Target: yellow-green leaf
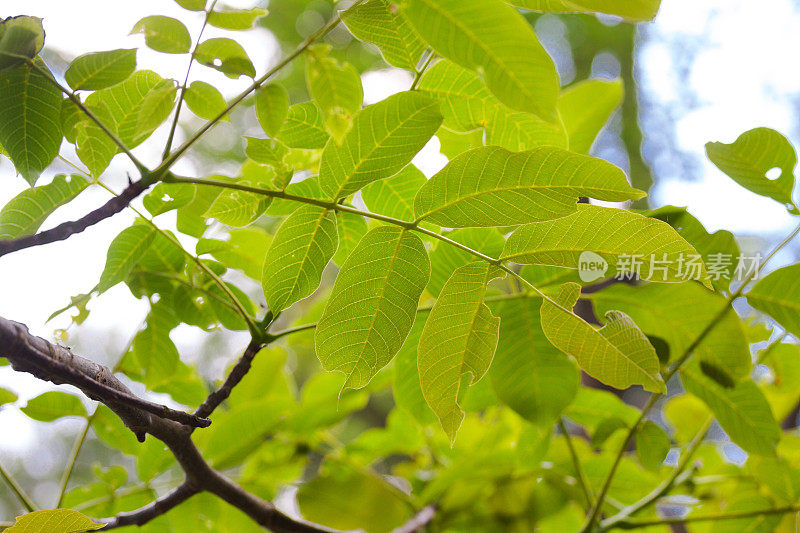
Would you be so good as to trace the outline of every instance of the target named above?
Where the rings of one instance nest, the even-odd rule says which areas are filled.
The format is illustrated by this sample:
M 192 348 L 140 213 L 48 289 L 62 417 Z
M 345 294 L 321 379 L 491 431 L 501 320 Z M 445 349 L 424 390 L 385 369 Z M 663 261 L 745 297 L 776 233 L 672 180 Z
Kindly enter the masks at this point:
M 142 18 L 136 23 L 130 33 L 132 34 L 139 33 L 144 34 L 146 43 L 148 47 L 159 52 L 170 53 L 188 53 L 191 45 L 191 38 L 189 33 L 184 24 L 179 20 L 169 17 L 157 15 Z
M 129 77 L 135 69 L 136 63 L 136 49 L 120 49 L 116 50 L 90 53 L 82 55 L 73 60 L 65 74 L 66 82 L 75 90 L 99 90 L 120 83 Z
M 81 533 L 85 531 L 102 529 L 106 525 L 95 523 L 89 518 L 77 511 L 66 509 L 57 509 L 53 510 L 37 511 L 16 518 L 16 523 L 4 531 L 8 533 Z

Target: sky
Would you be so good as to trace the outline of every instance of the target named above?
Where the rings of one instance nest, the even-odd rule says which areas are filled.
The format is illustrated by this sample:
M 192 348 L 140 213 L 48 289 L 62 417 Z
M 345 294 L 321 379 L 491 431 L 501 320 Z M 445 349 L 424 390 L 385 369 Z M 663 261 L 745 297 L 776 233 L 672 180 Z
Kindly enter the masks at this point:
M 723 229 L 776 236 L 787 232 L 793 221 L 781 205 L 743 190 L 706 161 L 703 146 L 708 141 L 732 142 L 740 133 L 757 126 L 770 126 L 787 135 L 796 145 L 800 139 L 796 111 L 800 89 L 800 69 L 792 67 L 790 51 L 800 50 L 800 9 L 796 0 L 665 0 L 656 22 L 642 27 L 638 75 L 644 102 L 645 154 L 655 166 L 660 182 L 651 195 L 654 205 L 685 205 L 711 230 Z M 46 324 L 49 313 L 65 305 L 71 296 L 92 289 L 102 271 L 109 242 L 134 219 L 130 213 L 123 213 L 65 241 L 0 258 L 0 315 L 27 324 L 33 332 L 46 338 L 69 323 L 67 316 Z M 155 53 L 145 48 L 142 35 L 127 35 L 135 22 L 146 15 L 159 14 L 180 18 L 194 36 L 199 30 L 202 15 L 184 10 L 170 0 L 137 0 L 133 3 L 102 0 L 1 0 L 0 17 L 24 14 L 43 17 L 49 45 L 70 57 L 86 52 L 138 46 L 138 67 L 153 69 L 163 76 L 184 79 L 187 56 Z M 92 313 L 84 328 L 105 342 L 86 355 L 100 362 L 112 364 L 129 337 L 138 329 L 148 306 L 134 299 L 124 285 L 119 285 L 91 304 Z M 34 453 L 29 447 L 41 428 L 29 422 L 14 409 L 0 409 L 0 462 L 6 453 L 16 457 Z M 364 74 L 365 99 L 368 104 L 408 87 L 409 73 L 389 69 Z M 236 34 L 261 74 L 278 58 L 276 42 L 265 29 Z M 45 227 L 78 217 L 109 199 L 106 193 L 99 191 L 85 194 L 50 218 Z M 37 395 L 45 385 L 27 376 L 0 367 L 0 384 L 18 392 L 23 399 Z M 193 68 L 193 78 L 220 85 L 226 97 L 234 95 L 247 85 L 247 80 L 232 81 L 203 66 Z M 27 187 L 7 161 L 0 163 L 0 204 Z M 166 135 L 163 127 L 135 152 L 148 164 L 156 164 Z M 124 186 L 126 172 L 136 175 L 124 156 L 117 156 L 107 172 L 108 183 L 118 191 Z M 439 169 L 445 162 L 433 140 L 415 161 L 429 175 Z M 649 124 L 663 125 L 657 118 L 667 116 L 676 127 L 670 144 L 659 141 L 645 130 Z M 178 331 L 175 339 L 182 352 L 197 347 L 203 338 L 195 331 Z M 228 7 L 252 7 L 252 0 L 227 0 Z M 176 170 L 187 175 L 196 173 L 188 162 L 180 162 Z M 205 37 L 222 36 L 225 32 L 208 27 Z M 233 337 L 231 353 L 244 340 Z M 167 215 L 158 221 L 167 227 L 173 223 Z M 70 171 L 64 164 L 53 167 L 59 172 Z M 43 183 L 52 178 L 53 171 L 43 176 Z

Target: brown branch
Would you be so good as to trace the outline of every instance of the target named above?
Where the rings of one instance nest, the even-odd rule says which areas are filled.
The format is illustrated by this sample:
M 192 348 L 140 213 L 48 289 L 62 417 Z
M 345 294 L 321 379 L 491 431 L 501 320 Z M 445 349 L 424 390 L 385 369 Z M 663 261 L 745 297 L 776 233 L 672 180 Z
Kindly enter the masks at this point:
M 64 240 L 120 212 L 151 185 L 151 180 L 144 178 L 138 181 L 130 183 L 122 193 L 111 199 L 102 206 L 76 220 L 65 222 L 51 229 L 16 239 L 4 241 L 0 241 L 0 257 L 7 254 L 31 247 Z
M 201 418 L 208 418 L 217 407 L 229 397 L 234 387 L 239 384 L 244 377 L 249 372 L 253 360 L 256 355 L 265 344 L 257 340 L 252 340 L 248 345 L 240 359 L 233 367 L 222 385 L 216 390 L 211 393 L 195 412 L 194 415 Z
M 130 390 L 115 378 L 109 369 L 92 361 L 72 354 L 68 348 L 52 344 L 41 338 L 31 335 L 26 326 L 0 317 L 0 348 L 3 356 L 9 360 L 14 370 L 30 373 L 39 378 L 58 384 L 70 384 L 80 389 L 90 398 L 103 402 L 110 407 L 117 406 L 121 409 L 121 417 L 141 441 L 145 437 L 141 427 L 146 426 L 151 414 L 194 427 L 207 427 L 211 421 L 183 412 L 174 410 L 164 405 L 153 403 L 135 396 Z
M 185 482 L 164 496 L 137 510 L 130 512 L 121 513 L 112 518 L 99 520 L 107 524 L 103 531 L 131 525 L 142 526 L 148 522 L 174 508 L 198 493 L 192 486 Z

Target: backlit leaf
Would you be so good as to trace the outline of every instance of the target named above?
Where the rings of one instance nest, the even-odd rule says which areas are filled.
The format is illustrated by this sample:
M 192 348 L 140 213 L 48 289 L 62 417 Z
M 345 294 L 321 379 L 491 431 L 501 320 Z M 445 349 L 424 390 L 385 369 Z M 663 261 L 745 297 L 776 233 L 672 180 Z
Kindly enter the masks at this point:
M 110 162 L 119 149 L 113 139 L 93 120 L 83 114 L 75 126 L 75 136 L 76 152 L 79 158 L 86 166 L 92 176 L 99 177 L 108 166 Z M 109 110 L 108 106 L 102 101 L 96 101 L 91 104 L 87 103 L 87 107 L 100 122 L 114 132 L 114 119 Z
M 661 0 L 509 0 L 511 4 L 527 9 L 535 11 L 561 13 L 591 13 L 596 12 L 619 16 L 632 21 L 646 21 L 654 18 L 660 6 Z
M 48 391 L 28 401 L 26 406 L 20 410 L 34 420 L 45 422 L 51 422 L 60 418 L 71 416 L 86 417 L 86 411 L 81 401 L 77 396 L 58 391 Z
M 307 57 L 306 68 L 306 79 L 310 95 L 325 114 L 335 111 L 354 114 L 361 108 L 363 97 L 363 91 L 359 74 L 357 70 L 352 64 L 346 63 L 342 64 L 328 55 L 330 51 L 330 47 L 326 45 L 318 45 L 311 48 Z
M 427 290 L 434 295 L 438 295 L 442 287 L 455 270 L 475 260 L 475 256 L 446 242 L 438 241 L 431 253 L 432 269 L 431 277 Z M 490 257 L 499 257 L 505 244 L 505 239 L 496 229 L 476 228 L 465 228 L 448 232 L 445 236 L 472 249 L 480 252 Z
M 188 31 L 182 22 L 174 18 L 158 15 L 144 17 L 136 23 L 130 33 L 132 34 L 139 33 L 144 34 L 146 43 L 148 47 L 159 52 L 170 53 L 188 53 L 191 45 L 191 38 Z
M 70 87 L 75 90 L 93 90 L 102 89 L 124 81 L 133 73 L 136 65 L 136 49 L 121 49 L 115 50 L 85 54 L 78 57 L 71 63 L 65 74 L 65 78 Z
M 300 208 L 287 218 L 277 232 L 267 253 L 263 269 L 262 286 L 270 309 L 275 313 L 279 312 L 311 294 L 319 285 L 323 269 L 334 255 L 338 242 L 335 213 L 322 207 L 308 205 Z
M 646 390 L 654 392 L 667 392 L 659 371 L 659 361 L 655 351 L 645 335 L 627 315 L 619 311 L 610 311 L 605 314 L 606 325 L 598 330 L 571 312 L 580 295 L 580 285 L 573 283 L 561 285 L 560 291 L 550 300 L 543 300 L 541 311 L 542 328 L 549 341 L 557 348 L 576 359 L 580 367 L 591 376 L 610 386 L 620 389 L 625 389 L 634 385 L 640 385 Z
M 465 414 L 457 404 L 463 376 L 471 375 L 466 385 L 477 383 L 489 369 L 498 342 L 500 318 L 494 316 L 484 300 L 487 283 L 493 278 L 502 276 L 502 272 L 486 262 L 473 262 L 456 270 L 441 290 L 439 297 L 429 315 L 421 335 L 418 351 L 418 363 L 421 387 L 427 403 L 436 414 L 452 444 Z
M 257 19 L 267 14 L 267 10 L 260 8 L 253 8 L 251 9 L 216 11 L 209 12 L 208 21 L 209 24 L 218 28 L 232 30 L 246 30 L 251 28 Z
M 388 0 L 370 0 L 357 6 L 349 12 L 348 16 L 344 18 L 344 23 L 353 35 L 360 40 L 377 45 L 380 49 L 386 62 L 394 66 L 410 70 L 414 70 L 425 47 L 423 42 L 402 14 L 398 12 Z
M 622 102 L 624 94 L 623 86 L 620 80 L 611 81 L 601 80 L 588 80 L 571 86 L 560 94 L 558 101 L 558 108 L 569 142 L 570 151 L 585 154 L 589 152 L 598 134 L 608 121 L 611 115 L 619 106 Z
M 367 233 L 368 229 L 367 222 L 363 216 L 348 212 L 336 211 L 336 223 L 338 238 L 338 247 L 332 260 L 337 265 L 341 266 L 363 237 Z
M 640 462 L 646 469 L 653 471 L 657 471 L 662 465 L 670 449 L 670 439 L 661 427 L 651 421 L 646 421 L 635 435 L 635 449 Z
M 10 200 L 0 211 L 0 240 L 8 240 L 35 233 L 51 213 L 61 206 L 72 200 L 86 188 L 89 184 L 86 179 L 78 175 L 58 175 L 49 184 L 25 190 Z
M 626 210 L 581 204 L 575 213 L 555 220 L 534 223 L 518 227 L 508 240 L 502 257 L 515 263 L 552 265 L 576 269 L 580 268 L 582 254 L 592 252 L 591 261 L 606 262 L 608 271 L 604 275 L 609 278 L 615 272 L 625 274 L 637 273 L 643 279 L 659 282 L 678 282 L 693 279 L 699 280 L 710 287 L 703 261 L 697 261 L 695 270 L 689 269 L 686 264 L 691 256 L 700 256 L 672 227 L 662 221 L 648 218 Z M 633 258 L 639 258 L 635 264 Z
M 800 264 L 794 264 L 776 270 L 757 282 L 747 294 L 748 303 L 757 309 L 769 315 L 788 331 L 795 335 L 800 335 L 800 283 Z
M 272 84 L 258 88 L 255 94 L 255 99 L 256 117 L 264 132 L 268 135 L 274 137 L 277 135 L 285 121 L 289 110 L 289 97 L 287 91 L 280 85 Z
M 757 128 L 743 133 L 732 145 L 718 142 L 707 143 L 706 148 L 707 156 L 716 166 L 740 185 L 757 194 L 771 198 L 784 204 L 795 215 L 800 212 L 793 202 L 792 196 L 795 180 L 793 172 L 797 162 L 797 156 L 795 150 L 786 138 L 776 131 L 766 128 Z
M 468 69 L 482 72 L 488 87 L 500 100 L 513 109 L 531 112 L 548 121 L 555 121 L 559 82 L 553 62 L 539 42 L 529 24 L 516 10 L 499 0 L 409 0 L 405 5 L 403 12 L 420 35 L 441 55 Z
M 321 112 L 313 101 L 289 106 L 288 115 L 277 136 L 289 147 L 311 149 L 323 148 L 329 138 Z
M 44 169 L 48 167 L 58 153 L 62 140 L 61 119 L 61 97 L 59 89 L 43 74 L 26 64 L 22 64 L 0 71 L 0 100 L 3 104 L 0 108 L 0 143 L 9 155 L 18 173 L 22 174 L 28 183 L 33 186 Z M 38 64 L 45 69 L 44 63 L 37 59 Z
M 197 47 L 196 58 L 199 63 L 222 72 L 227 76 L 234 79 L 238 78 L 242 75 L 246 75 L 252 78 L 255 77 L 255 69 L 251 61 L 240 44 L 233 40 L 228 38 L 211 38 L 204 41 Z
M 562 217 L 576 211 L 579 196 L 589 196 L 604 200 L 617 201 L 640 198 L 644 193 L 630 187 L 621 169 L 602 160 L 574 154 L 554 147 L 540 147 L 527 152 L 514 153 L 498 147 L 484 147 L 471 150 L 453 159 L 421 188 L 415 199 L 415 217 L 447 227 L 504 226 L 523 224 Z
M 392 176 L 404 167 L 428 141 L 435 132 L 442 120 L 437 103 L 429 98 L 413 92 L 402 92 L 366 108 L 358 114 L 351 129 L 339 145 L 333 139 L 329 140 L 323 152 L 320 168 L 320 187 L 325 195 L 333 199 L 345 197 L 374 181 Z
M 347 374 L 343 388 L 361 388 L 368 384 L 372 377 L 397 354 L 413 325 L 420 296 L 430 276 L 430 263 L 422 241 L 414 234 L 395 226 L 381 226 L 372 230 L 364 236 L 341 268 L 315 334 L 316 353 L 324 369 Z
M 41 18 L 22 15 L 0 20 L 0 69 L 6 69 L 23 63 L 25 58 L 33 59 L 43 47 L 45 36 Z
M 413 165 L 408 165 L 392 177 L 370 183 L 361 190 L 362 199 L 371 212 L 389 216 L 401 220 L 410 221 L 414 219 L 413 203 L 416 193 L 427 181 L 425 175 Z
M 57 509 L 53 510 L 37 511 L 16 518 L 15 524 L 5 530 L 8 533 L 81 533 L 85 531 L 102 529 L 106 525 L 96 523 L 86 516 L 77 511 L 66 509 Z
M 111 243 L 108 249 L 106 263 L 98 285 L 98 291 L 102 293 L 125 279 L 131 271 L 142 254 L 152 243 L 157 233 L 149 226 L 142 224 L 134 224 L 121 232 Z
M 198 116 L 207 120 L 211 120 L 224 111 L 227 105 L 225 100 L 219 91 L 213 86 L 207 83 L 200 81 L 193 81 L 185 93 L 184 98 L 189 109 Z M 222 120 L 231 121 L 227 115 Z

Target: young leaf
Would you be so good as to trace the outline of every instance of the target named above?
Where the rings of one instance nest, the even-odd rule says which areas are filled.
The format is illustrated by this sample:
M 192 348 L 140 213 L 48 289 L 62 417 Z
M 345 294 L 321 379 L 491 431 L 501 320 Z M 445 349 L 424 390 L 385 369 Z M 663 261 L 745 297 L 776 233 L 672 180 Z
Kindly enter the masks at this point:
M 257 19 L 267 14 L 267 10 L 260 8 L 224 11 L 212 11 L 208 17 L 208 23 L 213 26 L 218 28 L 230 30 L 247 30 L 251 28 Z
M 41 17 L 22 16 L 10 17 L 0 20 L 0 70 L 9 68 L 23 63 L 25 58 L 34 59 L 43 47 L 45 36 Z
M 116 143 L 88 116 L 82 115 L 80 119 L 75 126 L 75 136 L 76 152 L 79 158 L 86 166 L 92 176 L 99 177 L 108 166 L 118 150 Z M 102 101 L 96 101 L 91 104 L 87 102 L 86 107 L 91 110 L 96 118 L 113 131 L 114 119 L 109 110 L 108 106 Z
M 177 87 L 174 80 L 164 80 L 145 95 L 138 113 L 137 128 L 141 131 L 147 131 L 152 132 L 161 124 L 170 113 L 174 105 L 177 92 Z
M 659 282 L 678 282 L 693 279 L 701 281 L 710 288 L 706 270 L 696 251 L 666 223 L 624 210 L 583 204 L 578 206 L 576 213 L 551 221 L 533 223 L 517 228 L 509 238 L 502 255 L 504 259 L 521 264 L 540 264 L 566 267 L 575 269 L 580 268 L 581 254 L 591 252 L 607 263 L 620 275 L 636 274 L 643 279 Z M 689 257 L 697 257 L 696 269 L 692 270 L 686 267 Z
M 262 285 L 269 309 L 276 313 L 286 309 L 294 303 L 308 296 L 318 287 L 323 270 L 334 254 L 338 243 L 335 212 L 320 207 L 308 205 L 300 208 L 287 218 L 276 233 L 266 256 L 263 270 Z
M 386 215 L 401 220 L 410 221 L 414 219 L 413 201 L 417 191 L 426 183 L 427 179 L 423 173 L 410 163 L 394 176 L 370 183 L 361 190 L 361 197 L 365 204 L 371 212 Z
M 398 227 L 381 226 L 372 230 L 364 236 L 341 268 L 315 334 L 316 353 L 325 370 L 341 372 L 347 375 L 343 388 L 360 388 L 365 386 L 380 369 L 390 362 L 400 349 L 413 324 L 419 299 L 430 275 L 430 263 L 423 243 L 416 235 Z
M 574 154 L 554 147 L 540 147 L 527 152 L 513 153 L 498 147 L 481 147 L 461 154 L 447 164 L 444 169 L 431 178 L 417 193 L 414 204 L 416 218 L 447 227 L 484 227 L 517 225 L 559 218 L 576 211 L 578 196 L 589 196 L 604 200 L 617 201 L 641 198 L 644 193 L 630 187 L 623 172 L 613 165 L 602 160 Z
M 486 262 L 473 262 L 456 270 L 444 286 L 424 326 L 418 348 L 418 364 L 421 387 L 427 403 L 436 414 L 452 445 L 465 414 L 458 404 L 462 378 L 469 374 L 467 385 L 474 384 L 484 376 L 490 367 L 498 341 L 500 319 L 494 316 L 484 301 L 487 283 L 493 278 L 504 276 L 500 270 Z
M 437 99 L 440 103 L 444 119 L 444 126 L 456 132 L 470 132 L 478 128 L 486 129 L 485 144 L 503 147 L 512 151 L 521 151 L 545 145 L 567 148 L 567 138 L 561 124 L 554 124 L 545 121 L 532 114 L 513 110 L 498 100 L 475 73 L 447 60 L 438 60 L 422 76 L 418 85 L 418 91 Z M 478 145 L 484 145 L 482 137 Z
M 191 45 L 191 38 L 189 33 L 184 24 L 178 20 L 170 17 L 156 15 L 143 18 L 136 23 L 129 34 L 143 33 L 145 37 L 145 42 L 149 48 L 160 52 L 177 54 L 189 52 Z
M 640 462 L 645 469 L 652 471 L 658 471 L 662 465 L 670 449 L 670 439 L 661 427 L 651 421 L 645 421 L 635 436 L 635 449 Z
M 405 5 L 403 12 L 420 35 L 441 55 L 466 68 L 483 73 L 487 86 L 500 100 L 513 109 L 531 112 L 548 121 L 555 122 L 559 82 L 553 61 L 538 41 L 528 22 L 514 9 L 499 0 L 409 0 Z
M 124 230 L 113 240 L 108 249 L 106 263 L 98 285 L 98 291 L 102 293 L 124 280 L 131 271 L 142 254 L 152 243 L 157 233 L 149 226 L 142 224 L 134 224 Z
M 492 386 L 499 399 L 524 418 L 534 424 L 545 426 L 551 426 L 575 397 L 580 385 L 580 373 L 575 363 L 548 342 L 542 330 L 540 318 L 541 299 L 536 297 L 488 304 L 494 313 L 500 317 L 500 334 L 498 346 L 489 373 Z
M 338 199 L 352 194 L 371 182 L 392 176 L 404 167 L 428 141 L 439 127 L 442 119 L 436 102 L 425 96 L 412 92 L 402 92 L 368 107 L 358 114 L 351 129 L 340 144 L 330 139 L 323 152 L 320 168 L 320 186 L 324 194 L 331 199 Z
M 255 99 L 256 117 L 264 132 L 273 138 L 277 135 L 285 121 L 289 110 L 289 97 L 287 91 L 280 85 L 272 84 L 258 88 L 255 94 Z
M 591 296 L 597 314 L 603 314 L 611 310 L 619 310 L 632 317 L 640 329 L 647 334 L 664 340 L 669 345 L 670 361 L 674 361 L 684 353 L 726 304 L 725 298 L 717 293 L 712 293 L 695 283 L 671 284 L 651 283 L 636 287 L 618 283 Z M 748 342 L 740 320 L 734 313 L 728 313 L 694 350 L 695 357 L 725 371 L 729 375 L 737 380 L 750 375 L 752 364 Z
M 91 530 L 96 530 L 104 528 L 106 524 L 99 524 L 77 511 L 66 509 L 56 509 L 52 510 L 36 511 L 16 518 L 15 524 L 5 530 L 5 533 L 32 533 L 37 532 L 60 533 L 80 533 Z
M 794 264 L 776 270 L 757 282 L 746 295 L 749 304 L 767 314 L 788 331 L 795 335 L 800 335 L 800 286 L 797 281 L 800 274 L 800 264 Z
M 800 210 L 793 203 L 792 196 L 795 180 L 793 172 L 797 162 L 796 152 L 787 139 L 776 131 L 766 128 L 757 128 L 743 133 L 732 145 L 718 142 L 708 143 L 706 147 L 707 156 L 716 166 L 740 185 L 757 194 L 771 198 L 782 203 L 794 214 L 799 214 Z M 777 177 L 767 175 L 772 171 L 780 172 Z
M 775 447 L 781 436 L 781 431 L 764 396 L 752 380 L 740 381 L 734 388 L 725 388 L 698 372 L 696 368 L 686 368 L 681 371 L 681 379 L 684 386 L 689 393 L 699 398 L 708 406 L 731 439 L 748 453 L 770 456 L 775 454 Z
M 243 75 L 251 77 L 255 77 L 255 69 L 251 61 L 240 44 L 233 40 L 228 38 L 211 38 L 203 42 L 197 47 L 196 56 L 197 61 L 204 65 L 217 70 L 223 73 L 230 78 L 236 79 Z
M 619 16 L 631 21 L 643 21 L 652 20 L 656 15 L 660 6 L 661 0 L 509 0 L 511 4 L 534 11 L 560 13 L 592 13 L 596 12 Z
M 65 78 L 70 87 L 75 90 L 97 90 L 112 86 L 125 80 L 134 72 L 136 64 L 136 49 L 121 49 L 117 50 L 90 53 L 82 55 L 73 60 L 65 73 Z
M 61 122 L 61 98 L 59 89 L 43 74 L 26 64 L 22 64 L 0 71 L 0 99 L 3 103 L 0 107 L 0 143 L 9 155 L 17 171 L 33 186 L 44 169 L 51 163 L 58 153 L 62 139 Z M 44 63 L 37 59 L 39 66 L 46 69 Z
M 155 128 L 165 120 L 171 110 L 171 106 L 153 104 L 163 104 L 165 100 L 157 95 L 164 96 L 168 86 L 174 87 L 174 82 L 170 80 L 165 80 L 155 72 L 145 70 L 136 72 L 123 82 L 108 88 L 94 92 L 87 97 L 86 102 L 87 106 L 105 105 L 113 118 L 114 124 L 105 124 L 116 131 L 121 141 L 129 148 L 135 147 L 151 135 Z M 145 106 L 149 109 L 146 113 L 141 113 Z M 157 96 L 150 97 L 155 90 Z
M 303 103 L 290 106 L 288 110 L 288 115 L 277 137 L 290 147 L 304 149 L 316 149 L 324 147 L 329 137 L 321 112 L 313 101 Z
M 50 184 L 25 190 L 10 200 L 0 211 L 0 240 L 9 240 L 35 233 L 48 216 L 53 213 L 56 209 L 72 200 L 90 184 L 86 179 L 78 175 L 57 175 Z
M 372 43 L 379 47 L 386 62 L 392 66 L 414 71 L 424 49 L 425 45 L 402 14 L 396 10 L 388 0 L 369 0 L 353 8 L 343 21 L 352 34 L 361 41 Z
M 32 419 L 43 422 L 51 422 L 63 417 L 71 416 L 86 417 L 86 411 L 84 406 L 80 399 L 76 396 L 58 391 L 50 391 L 42 394 L 28 401 L 26 406 L 20 410 Z
M 572 85 L 561 93 L 558 100 L 558 109 L 568 137 L 570 151 L 584 154 L 588 154 L 597 136 L 612 114 L 623 101 L 624 91 L 621 80 L 608 81 L 604 80 L 589 80 Z
M 318 45 L 310 48 L 306 65 L 306 80 L 309 92 L 314 100 L 325 114 L 333 112 L 342 112 L 350 115 L 354 114 L 361 108 L 363 97 L 363 91 L 359 74 L 355 67 L 349 63 L 341 64 L 329 55 L 330 45 Z
M 205 82 L 199 81 L 193 81 L 185 93 L 184 98 L 189 109 L 199 117 L 208 120 L 212 120 L 225 110 L 227 104 L 220 92 L 213 86 Z M 231 121 L 227 115 L 222 120 Z
M 542 328 L 549 341 L 557 348 L 576 359 L 580 367 L 591 376 L 608 385 L 618 389 L 625 389 L 634 385 L 640 385 L 646 390 L 662 393 L 667 391 L 659 372 L 659 361 L 655 351 L 645 335 L 627 315 L 619 311 L 610 311 L 605 314 L 606 324 L 599 331 L 571 312 L 580 294 L 580 285 L 567 282 L 551 300 L 543 300 L 541 311 Z

